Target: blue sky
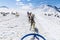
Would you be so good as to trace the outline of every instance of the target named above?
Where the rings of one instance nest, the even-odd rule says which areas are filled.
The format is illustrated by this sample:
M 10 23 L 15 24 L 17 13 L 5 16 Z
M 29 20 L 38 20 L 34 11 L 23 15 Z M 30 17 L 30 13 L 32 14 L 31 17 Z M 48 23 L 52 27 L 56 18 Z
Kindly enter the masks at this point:
M 60 7 L 60 0 L 0 0 L 0 6 L 6 6 L 10 8 L 15 8 L 27 5 L 29 6 L 29 5 L 34 7 L 38 6 L 42 4 L 49 4 L 55 6 Z

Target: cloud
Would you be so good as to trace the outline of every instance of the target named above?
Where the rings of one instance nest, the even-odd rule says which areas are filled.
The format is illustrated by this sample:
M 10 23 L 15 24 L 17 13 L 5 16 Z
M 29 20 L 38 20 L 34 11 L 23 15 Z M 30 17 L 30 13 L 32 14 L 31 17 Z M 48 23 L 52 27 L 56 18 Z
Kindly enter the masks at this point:
M 25 5 L 21 7 L 21 9 L 28 10 L 32 9 L 33 8 L 29 5 Z
M 19 2 L 16 2 L 16 4 L 19 9 L 27 10 L 31 10 L 33 6 L 32 3 L 27 3 L 27 4 L 20 0 L 17 1 Z M 26 1 L 31 1 L 29 0 L 28 0 Z
M 23 6 L 25 4 L 22 2 L 17 2 L 16 5 L 19 6 Z
M 34 6 L 32 5 L 34 4 L 30 3 L 27 5 Z
M 25 5 L 20 8 L 25 10 L 26 8 L 26 10 L 31 8 L 29 7 L 31 6 Z
M 22 1 L 20 0 L 15 0 L 18 1 Z
M 32 0 L 28 0 L 26 1 L 30 1 Z
M 19 7 L 19 9 L 28 11 L 32 9 L 33 9 L 33 7 L 32 3 L 28 3 L 30 4 L 24 4 L 24 5 Z

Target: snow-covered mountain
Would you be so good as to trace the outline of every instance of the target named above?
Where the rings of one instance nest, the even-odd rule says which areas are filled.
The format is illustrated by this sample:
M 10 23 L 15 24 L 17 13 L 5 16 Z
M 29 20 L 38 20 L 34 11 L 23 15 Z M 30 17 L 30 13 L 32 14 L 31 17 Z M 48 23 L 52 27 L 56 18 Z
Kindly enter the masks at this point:
M 10 9 L 6 6 L 0 6 L 0 8 L 5 8 Z
M 46 5 L 53 8 L 57 11 L 60 12 L 59 8 L 55 6 L 50 5 Z
M 60 31 L 59 33 L 60 27 L 60 12 L 58 11 L 53 7 L 46 5 L 41 5 L 37 8 L 32 10 L 32 11 L 36 16 L 36 17 L 39 21 L 45 30 L 49 33 L 48 36 L 51 32 L 50 38 L 51 36 L 51 38 L 47 40 L 60 40 L 59 36 L 60 38 Z M 45 28 L 46 28 L 47 29 L 45 29 Z M 49 32 L 49 30 L 50 30 L 50 31 Z M 54 39 L 54 37 L 55 37 L 55 38 Z
M 60 8 L 57 9 L 60 11 Z
M 13 12 L 17 12 L 16 9 L 12 9 L 6 6 L 0 6 L 0 12 L 5 12 L 5 13 L 9 12 L 9 13 Z
M 56 6 L 46 5 L 41 5 L 38 7 L 33 9 L 34 12 L 35 10 L 35 14 L 37 12 L 41 14 L 45 14 L 47 16 L 52 16 L 60 18 L 60 12 L 59 12 L 57 7 Z
M 8 9 L 10 9 L 6 6 L 0 6 L 0 12 L 8 12 Z
M 40 5 L 40 6 L 29 11 L 31 11 L 34 15 L 35 13 L 35 20 L 36 24 L 35 27 L 37 27 L 39 31 L 39 34 L 45 37 L 46 39 L 47 40 L 60 40 L 60 19 L 59 15 L 60 17 L 60 12 L 59 12 L 53 7 L 51 7 L 47 5 Z M 32 33 L 33 33 L 30 29 L 29 31 L 30 27 L 30 23 L 28 22 L 27 11 L 25 10 L 19 10 L 19 15 L 21 16 L 17 17 L 11 14 L 8 15 L 3 17 L 4 16 L 0 17 L 0 40 L 19 40 L 24 36 L 27 34 Z M 30 36 L 29 38 L 25 38 L 25 40 L 29 40 Z M 9 9 L 9 11 L 10 11 L 10 10 Z

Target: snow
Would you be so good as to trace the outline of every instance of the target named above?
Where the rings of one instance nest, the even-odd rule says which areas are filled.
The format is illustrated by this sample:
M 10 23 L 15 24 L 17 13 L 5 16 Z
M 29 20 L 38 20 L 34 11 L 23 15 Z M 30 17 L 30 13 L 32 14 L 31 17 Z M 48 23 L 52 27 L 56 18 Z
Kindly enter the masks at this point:
M 6 16 L 0 16 L 0 40 L 21 40 L 22 37 L 30 33 L 33 33 L 33 31 L 30 30 L 30 23 L 28 22 L 27 11 L 24 10 L 20 10 L 20 12 L 19 12 L 19 17 L 17 17 L 13 15 L 11 13 Z M 53 8 L 51 8 L 45 5 L 44 8 L 43 8 L 43 6 L 40 7 L 32 10 L 31 11 L 33 14 L 35 14 L 35 21 L 36 21 L 36 26 L 35 27 L 37 27 L 39 31 L 39 34 L 43 36 L 46 38 L 46 40 L 60 40 L 60 18 L 54 17 L 55 14 L 58 14 L 59 15 L 59 12 L 56 11 L 56 10 L 54 10 Z M 52 13 L 53 14 L 53 16 L 46 16 L 46 15 L 44 15 L 46 13 L 49 14 L 49 13 Z M 25 38 L 25 40 L 29 40 L 30 39 L 30 37 L 27 38 Z M 47 9 L 47 11 L 45 9 Z M 2 15 L 1 13 L 0 15 Z M 42 8 L 43 8 L 43 9 Z M 44 11 L 45 10 L 45 11 Z M 54 11 L 53 10 L 54 10 Z M 31 36 L 32 37 L 32 36 Z

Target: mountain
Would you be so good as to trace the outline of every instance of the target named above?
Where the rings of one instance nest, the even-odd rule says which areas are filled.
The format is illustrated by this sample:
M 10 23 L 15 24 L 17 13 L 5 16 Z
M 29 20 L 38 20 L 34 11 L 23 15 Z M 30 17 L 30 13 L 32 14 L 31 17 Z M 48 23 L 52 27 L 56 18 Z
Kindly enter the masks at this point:
M 32 10 L 32 12 L 35 11 L 36 13 L 40 13 L 41 16 L 43 13 L 43 15 L 55 17 L 60 18 L 60 12 L 59 8 L 55 7 L 57 6 L 47 5 L 41 5 L 37 7 Z
M 48 35 L 47 37 L 47 40 L 60 40 L 60 32 L 59 31 L 60 30 L 60 12 L 58 11 L 58 8 L 56 6 L 52 6 L 50 5 L 48 6 L 48 5 L 41 5 L 38 7 L 32 10 L 32 13 L 34 13 L 36 17 L 36 19 L 35 19 L 37 23 L 39 23 L 41 26 L 38 26 L 38 27 L 41 27 L 42 26 L 42 28 L 44 28 L 43 30 L 45 29 L 46 30 L 46 35 L 45 36 Z M 57 15 L 55 16 L 55 15 Z M 42 32 L 40 31 L 40 32 Z M 46 14 L 46 15 L 45 14 Z M 38 25 L 38 24 L 37 24 Z M 41 29 L 40 29 L 41 30 Z M 50 35 L 50 36 L 49 36 Z
M 6 6 L 0 6 L 0 8 L 5 8 L 10 9 Z
M 47 5 L 40 5 L 40 6 L 32 10 L 32 13 L 36 14 L 36 13 L 41 16 L 45 18 L 54 22 L 55 23 L 60 25 L 60 12 L 56 10 L 57 8 L 58 7 L 54 7 L 50 5 L 49 6 Z
M 60 8 L 57 9 L 60 11 Z
M 0 6 L 0 12 L 11 12 L 9 13 L 13 12 L 16 12 L 16 9 L 12 9 L 6 6 Z
M 57 6 L 47 5 L 41 4 L 41 5 L 35 8 L 33 8 L 33 10 L 36 9 L 34 10 L 38 9 L 45 12 L 50 12 L 48 11 L 52 12 L 52 11 L 55 12 L 60 12 L 60 8 L 56 7 Z M 55 11 L 53 11 L 53 10 L 54 10 Z
M 50 5 L 46 5 L 53 8 L 57 11 L 60 12 L 59 8 L 55 6 Z

